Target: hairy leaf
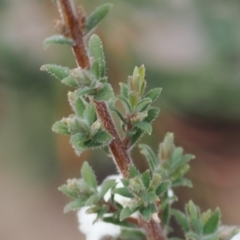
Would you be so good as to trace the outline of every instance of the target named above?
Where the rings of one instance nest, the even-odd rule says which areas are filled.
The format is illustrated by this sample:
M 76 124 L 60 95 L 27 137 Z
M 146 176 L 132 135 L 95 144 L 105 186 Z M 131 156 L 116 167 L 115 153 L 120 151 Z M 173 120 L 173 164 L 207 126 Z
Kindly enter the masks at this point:
M 107 15 L 109 11 L 112 7 L 114 5 L 110 4 L 104 4 L 100 6 L 92 13 L 90 15 L 86 20 L 85 33 L 86 35 L 89 32 Z
M 64 44 L 72 46 L 74 43 L 73 39 L 65 37 L 65 36 L 58 34 L 60 35 L 54 35 L 49 37 L 45 39 L 43 43 L 44 47 L 47 47 L 52 44 Z
M 88 163 L 89 162 L 84 162 L 82 167 L 81 170 L 81 175 L 85 182 L 94 189 L 96 190 L 97 188 L 97 183 L 95 175 L 92 169 Z
M 162 90 L 161 88 L 153 88 L 155 89 L 151 89 L 144 97 L 146 98 L 150 98 L 152 101 L 152 102 L 156 100 L 159 96 Z
M 85 206 L 85 201 L 83 201 L 78 199 L 76 200 L 75 200 L 67 204 L 64 208 L 64 213 L 67 213 L 68 212 L 77 210 L 84 206 Z
M 53 124 L 52 128 L 52 132 L 53 131 L 59 134 L 70 135 L 70 133 L 66 124 L 67 123 L 65 123 L 61 120 Z
M 130 216 L 135 212 L 136 212 L 137 208 L 131 209 L 127 206 L 128 207 L 123 208 L 120 213 L 120 221 L 122 221 Z
M 172 213 L 176 219 L 176 220 L 185 232 L 188 232 L 190 228 L 188 220 L 185 214 L 178 210 L 174 210 L 176 209 L 172 210 Z
M 102 43 L 99 37 L 95 34 L 93 34 L 90 39 L 89 42 L 89 53 L 91 58 L 92 56 L 94 62 L 93 62 L 91 70 L 95 77 L 98 79 L 105 76 L 106 66 Z
M 210 218 L 208 220 L 204 225 L 204 226 L 203 230 L 204 234 L 210 234 L 214 233 L 217 229 L 220 223 L 220 219 L 221 217 L 219 209 L 216 209 L 212 214 Z
M 102 197 L 106 196 L 105 195 L 108 191 L 110 189 L 116 185 L 116 181 L 113 179 L 108 179 L 104 181 L 101 186 L 100 192 L 100 196 Z
M 64 80 L 63 79 L 69 76 L 70 72 L 70 71 L 67 67 L 63 67 L 58 65 L 52 64 L 47 64 L 43 65 L 40 69 L 41 71 L 45 71 L 49 73 L 51 75 L 60 80 Z
M 159 160 L 156 155 L 155 155 L 153 151 L 148 145 L 144 144 L 139 144 L 140 151 L 145 157 L 151 170 L 151 171 L 155 171 L 158 167 L 159 165 Z

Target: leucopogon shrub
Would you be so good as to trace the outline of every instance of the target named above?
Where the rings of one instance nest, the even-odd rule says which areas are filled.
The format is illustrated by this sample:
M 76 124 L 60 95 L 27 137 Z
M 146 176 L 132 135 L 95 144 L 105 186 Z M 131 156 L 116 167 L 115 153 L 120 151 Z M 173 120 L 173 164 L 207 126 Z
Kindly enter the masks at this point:
M 111 8 L 112 4 L 104 4 L 97 8 L 94 12 L 87 16 L 82 7 L 75 9 L 73 3 L 69 0 L 57 0 L 53 2 L 57 5 L 61 19 L 56 22 L 57 35 L 51 36 L 44 41 L 45 47 L 53 43 L 70 45 L 76 58 L 77 68 L 71 69 L 53 64 L 42 65 L 41 70 L 46 71 L 66 85 L 74 89 L 68 93 L 68 100 L 74 113 L 56 122 L 53 126 L 53 131 L 60 134 L 69 135 L 72 147 L 78 155 L 88 149 L 101 148 L 109 154 L 116 165 L 120 175 L 107 177 L 99 186 L 93 171 L 88 162 L 84 162 L 81 169 L 81 178 L 68 179 L 66 184 L 62 185 L 59 189 L 73 200 L 65 206 L 64 212 L 77 210 L 81 231 L 86 234 L 87 240 L 119 239 L 124 240 L 180 240 L 180 237 L 168 237 L 171 232 L 170 219 L 174 217 L 183 230 L 184 240 L 240 240 L 237 227 L 221 226 L 221 214 L 219 208 L 202 212 L 191 200 L 186 204 L 184 213 L 172 207 L 173 202 L 177 200 L 174 189 L 180 186 L 192 187 L 191 181 L 184 176 L 189 169 L 189 161 L 195 157 L 189 154 L 185 154 L 182 148 L 175 146 L 173 133 L 167 133 L 160 145 L 157 153 L 147 145 L 139 142 L 143 134 L 152 134 L 152 123 L 159 113 L 159 108 L 153 105 L 154 101 L 158 98 L 161 92 L 161 88 L 156 88 L 146 91 L 145 66 L 135 67 L 132 74 L 125 83 L 120 83 L 120 93 L 116 96 L 106 74 L 106 65 L 102 43 L 99 37 L 91 32 L 107 14 Z M 133 163 L 130 153 L 134 147 L 138 147 L 147 161 L 148 169 L 141 174 Z M 111 114 L 116 114 L 121 124 L 123 137 L 120 137 Z M 116 107 L 116 101 L 120 101 L 124 108 L 123 112 Z

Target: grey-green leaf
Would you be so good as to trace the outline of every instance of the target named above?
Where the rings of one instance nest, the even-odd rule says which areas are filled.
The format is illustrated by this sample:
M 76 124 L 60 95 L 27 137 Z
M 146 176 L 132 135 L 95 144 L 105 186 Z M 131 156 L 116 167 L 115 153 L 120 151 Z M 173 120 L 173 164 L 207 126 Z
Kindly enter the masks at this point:
M 99 131 L 92 137 L 93 141 L 100 143 L 110 143 L 113 139 L 112 135 L 107 132 L 108 131 L 101 130 Z
M 152 125 L 150 123 L 146 122 L 142 121 L 144 122 L 138 122 L 134 123 L 134 126 L 141 129 L 142 130 L 146 132 L 150 135 L 152 132 Z
M 129 168 L 130 179 L 131 178 L 133 178 L 138 176 L 141 174 L 139 172 L 134 165 L 130 165 Z
M 156 100 L 159 96 L 162 90 L 161 88 L 153 88 L 155 89 L 151 89 L 144 97 L 146 98 L 150 98 L 152 101 L 152 102 Z
M 120 221 L 122 221 L 130 216 L 135 212 L 136 212 L 137 209 L 131 209 L 128 207 L 126 207 L 122 209 L 120 213 Z
M 156 168 L 160 165 L 159 160 L 153 151 L 148 145 L 144 144 L 139 144 L 140 152 L 145 156 L 149 166 L 151 170 L 152 171 L 156 170 Z
M 93 63 L 91 69 L 92 72 L 97 79 L 99 79 L 105 76 L 106 68 L 105 56 L 104 55 L 102 42 L 100 38 L 95 34 L 93 34 L 90 39 L 89 42 L 89 54 L 93 59 Z
M 110 4 L 104 4 L 100 6 L 92 13 L 90 15 L 86 20 L 85 33 L 86 35 L 89 32 L 107 15 L 109 11 L 112 7 L 114 5 Z
M 150 170 L 149 169 L 147 170 L 142 174 L 141 178 L 144 185 L 146 189 L 149 187 L 151 179 L 150 174 Z
M 158 196 L 162 194 L 170 188 L 171 182 L 169 181 L 164 181 L 166 182 L 162 182 L 156 190 L 156 193 Z
M 61 82 L 66 85 L 71 87 L 76 88 L 78 87 L 78 85 L 74 78 L 71 76 L 67 76 L 69 77 L 64 78 Z
M 84 112 L 84 118 L 86 122 L 90 125 L 92 125 L 96 120 L 96 112 L 95 108 L 93 104 L 88 104 L 86 107 L 85 111 Z
M 102 197 L 106 196 L 105 195 L 108 191 L 110 189 L 116 184 L 116 181 L 113 179 L 108 179 L 104 181 L 101 186 L 100 192 L 100 196 Z
M 60 35 L 55 35 L 51 36 L 45 39 L 43 43 L 44 47 L 47 47 L 52 44 L 64 44 L 72 46 L 74 43 L 73 39 L 65 37 L 66 36 Z
M 85 182 L 94 189 L 96 190 L 97 188 L 97 183 L 95 175 L 92 169 L 88 163 L 89 162 L 84 162 L 82 167 L 81 170 L 81 175 Z
M 112 88 L 110 84 L 108 83 L 104 83 L 101 89 L 100 88 L 94 96 L 94 99 L 100 101 L 108 101 L 113 99 L 114 97 L 114 93 Z
M 75 108 L 76 109 L 76 113 L 79 117 L 83 117 L 84 115 L 85 109 L 86 109 L 84 100 L 83 99 L 79 97 L 76 101 Z
M 203 230 L 204 234 L 210 234 L 214 233 L 217 229 L 220 222 L 220 213 L 219 209 L 216 209 L 213 213 L 212 215 L 204 225 L 204 226 Z
M 177 221 L 181 226 L 185 232 L 188 232 L 190 228 L 187 218 L 185 214 L 178 210 L 174 210 L 176 209 L 172 210 L 172 213 L 175 217 Z
M 64 213 L 67 213 L 68 212 L 77 210 L 84 206 L 85 206 L 85 201 L 83 201 L 78 199 L 76 200 L 75 200 L 67 204 L 64 208 Z
M 111 192 L 114 194 L 118 194 L 125 197 L 129 198 L 133 198 L 134 196 L 133 194 L 128 188 L 124 187 L 119 187 L 121 188 L 116 188 Z
M 52 127 L 52 131 L 53 131 L 59 134 L 70 135 L 70 133 L 67 126 L 64 122 L 60 120 L 60 121 L 55 122 Z
M 60 80 L 64 80 L 63 79 L 69 76 L 70 72 L 70 71 L 67 67 L 63 67 L 58 65 L 52 64 L 47 64 L 43 65 L 40 69 L 41 71 L 45 71 L 49 73 L 51 75 Z

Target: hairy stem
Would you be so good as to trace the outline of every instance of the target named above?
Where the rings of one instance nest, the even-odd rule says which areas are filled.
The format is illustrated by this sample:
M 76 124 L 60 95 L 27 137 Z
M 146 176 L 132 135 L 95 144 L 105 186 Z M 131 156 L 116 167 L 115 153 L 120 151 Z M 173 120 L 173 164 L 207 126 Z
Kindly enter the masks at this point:
M 66 25 L 74 42 L 72 49 L 75 55 L 78 66 L 82 68 L 89 69 L 90 67 L 90 60 L 88 56 L 83 37 L 83 31 L 79 22 L 79 17 L 77 17 L 72 6 L 71 0 L 58 0 L 58 5 L 59 11 Z M 127 148 L 124 143 L 120 138 L 118 134 L 115 126 L 111 117 L 111 115 L 105 102 L 94 101 L 98 115 L 101 120 L 104 127 L 114 138 L 110 144 L 109 147 L 113 157 L 120 171 L 124 177 L 128 178 L 129 176 L 128 166 L 131 162 L 131 159 L 128 153 Z M 157 223 L 152 220 L 149 223 L 141 219 L 138 223 L 145 231 L 148 240 L 165 240 L 163 232 L 159 223 Z
M 139 226 L 145 230 L 145 235 L 146 233 L 147 240 L 166 240 L 166 238 L 161 227 L 159 223 L 154 221 L 153 219 L 148 222 L 144 221 L 145 220 L 140 217 L 138 223 Z
M 78 19 L 79 19 L 76 15 L 74 11 L 70 0 L 58 0 L 58 5 L 60 13 L 67 27 L 74 42 L 72 49 L 75 55 L 77 63 L 81 68 L 90 69 L 90 62 L 85 45 L 83 37 L 83 32 L 80 26 Z M 109 147 L 117 166 L 124 177 L 129 177 L 128 169 L 128 165 L 132 162 L 126 148 L 125 147 L 117 132 L 109 111 L 105 102 L 94 101 L 98 115 L 101 120 L 104 127 L 114 138 L 112 142 L 110 143 Z

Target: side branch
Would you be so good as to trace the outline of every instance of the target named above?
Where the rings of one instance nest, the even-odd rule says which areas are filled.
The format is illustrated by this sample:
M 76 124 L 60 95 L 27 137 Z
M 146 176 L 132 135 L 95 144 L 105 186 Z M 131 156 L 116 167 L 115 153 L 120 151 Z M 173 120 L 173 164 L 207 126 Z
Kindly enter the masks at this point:
M 85 45 L 83 37 L 83 32 L 79 23 L 78 18 L 74 12 L 72 7 L 71 0 L 58 0 L 58 7 L 61 15 L 67 27 L 74 42 L 72 49 L 75 55 L 78 66 L 85 69 L 90 69 L 90 62 Z M 129 155 L 125 144 L 120 138 L 117 132 L 109 111 L 107 106 L 105 102 L 94 101 L 98 115 L 101 120 L 104 127 L 114 138 L 110 144 L 109 147 L 113 157 L 119 169 L 125 178 L 129 177 L 128 165 L 132 162 Z M 139 226 L 145 230 L 146 234 L 148 240 L 164 240 L 166 239 L 161 228 L 160 224 L 152 220 L 149 223 L 141 219 L 138 222 Z

